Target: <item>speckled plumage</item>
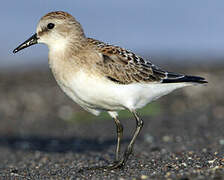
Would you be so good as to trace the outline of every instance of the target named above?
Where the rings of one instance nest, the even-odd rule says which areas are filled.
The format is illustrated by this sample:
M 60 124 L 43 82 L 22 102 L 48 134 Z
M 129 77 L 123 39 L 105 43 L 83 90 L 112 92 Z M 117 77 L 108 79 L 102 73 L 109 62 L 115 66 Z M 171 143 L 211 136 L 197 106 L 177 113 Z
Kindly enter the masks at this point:
M 143 59 L 143 58 L 128 50 L 117 46 L 107 44 L 101 41 L 96 40 L 91 38 L 87 38 L 88 46 L 92 46 L 92 48 L 97 50 L 99 54 L 101 54 L 102 60 L 96 63 L 97 67 L 101 72 L 104 76 L 113 81 L 120 84 L 143 83 L 159 83 L 177 81 L 185 77 L 184 75 L 170 72 L 164 70 L 153 64 L 149 60 Z M 199 81 L 204 81 L 204 79 L 199 78 Z
M 168 77 L 168 73 L 165 71 L 159 68 L 153 64 L 149 61 L 144 59 L 137 55 L 132 52 L 120 47 L 106 44 L 100 41 L 89 38 L 88 39 L 88 43 L 93 44 L 94 48 L 96 48 L 98 52 L 102 54 L 102 61 L 98 62 L 97 63 L 97 68 L 98 68 L 102 71 L 105 76 L 112 80 L 121 84 L 127 84 L 139 82 L 147 82 L 145 83 L 154 82 L 159 82 L 163 79 Z

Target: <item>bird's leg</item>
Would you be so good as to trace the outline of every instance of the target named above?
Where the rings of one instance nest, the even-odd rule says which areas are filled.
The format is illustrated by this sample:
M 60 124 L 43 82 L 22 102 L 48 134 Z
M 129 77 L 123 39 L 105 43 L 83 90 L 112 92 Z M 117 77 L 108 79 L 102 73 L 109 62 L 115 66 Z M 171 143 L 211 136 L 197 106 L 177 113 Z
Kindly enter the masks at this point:
M 119 120 L 120 119 L 114 118 L 115 124 L 116 124 L 117 134 L 117 141 L 116 152 L 116 156 L 115 160 L 118 161 L 119 161 L 120 151 L 121 137 L 122 139 L 123 133 L 123 127 Z
M 133 151 L 133 147 L 136 139 L 140 132 L 144 124 L 143 120 L 140 119 L 136 112 L 137 111 L 132 111 L 133 114 L 136 120 L 136 128 L 133 136 L 131 140 L 124 153 L 123 160 L 124 164 L 128 159 L 128 158 L 132 152 Z
M 133 136 L 130 142 L 125 151 L 123 156 L 120 160 L 115 162 L 114 164 L 107 166 L 106 166 L 102 169 L 106 169 L 110 170 L 120 168 L 124 166 L 133 150 L 133 147 L 136 139 L 140 132 L 142 128 L 144 123 L 139 117 L 136 112 L 137 111 L 132 111 L 133 114 L 136 120 L 136 128 Z
M 120 159 L 119 160 L 120 145 L 120 141 L 123 133 L 123 129 L 122 125 L 119 120 L 115 117 L 114 118 L 117 128 L 117 141 L 116 156 L 116 160 L 114 163 L 107 166 L 101 166 L 89 167 L 81 169 L 81 171 L 88 170 L 111 170 L 123 167 L 127 161 L 129 157 L 133 150 L 133 148 L 135 141 L 141 130 L 143 126 L 143 122 L 138 116 L 136 112 L 137 111 L 132 111 L 133 114 L 136 120 L 136 126 L 134 134 L 129 144 L 126 149 L 122 158 Z

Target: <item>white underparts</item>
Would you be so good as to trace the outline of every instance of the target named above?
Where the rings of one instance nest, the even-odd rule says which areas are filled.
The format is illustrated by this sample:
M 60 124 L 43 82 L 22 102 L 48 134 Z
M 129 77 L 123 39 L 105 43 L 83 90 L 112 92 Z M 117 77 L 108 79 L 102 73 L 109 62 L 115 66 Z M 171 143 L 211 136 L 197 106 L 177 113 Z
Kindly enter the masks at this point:
M 140 108 L 164 95 L 168 94 L 174 90 L 192 84 L 184 83 L 169 83 L 165 84 L 161 83 L 144 83 L 146 84 L 135 83 L 127 85 L 120 85 L 106 79 L 85 73 L 84 71 L 78 71 L 75 75 L 70 81 L 65 82 L 57 81 L 65 93 L 70 97 L 77 103 L 85 109 L 96 115 L 100 113 L 101 110 L 112 111 L 118 111 L 123 109 L 127 109 L 132 110 Z

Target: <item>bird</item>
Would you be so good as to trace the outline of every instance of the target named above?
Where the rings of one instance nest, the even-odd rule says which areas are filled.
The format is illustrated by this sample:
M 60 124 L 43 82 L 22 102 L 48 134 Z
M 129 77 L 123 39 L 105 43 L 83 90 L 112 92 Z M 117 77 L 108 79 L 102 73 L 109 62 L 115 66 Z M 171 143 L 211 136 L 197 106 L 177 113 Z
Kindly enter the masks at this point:
M 137 55 L 131 51 L 117 46 L 108 44 L 86 36 L 80 23 L 69 13 L 62 11 L 49 12 L 41 18 L 37 26 L 36 33 L 12 51 L 16 53 L 23 49 L 38 43 L 42 43 L 47 45 L 49 50 L 48 57 L 48 62 L 57 83 L 65 94 L 84 109 L 95 115 L 98 115 L 105 110 L 114 120 L 116 126 L 117 136 L 117 143 L 115 153 L 115 160 L 110 164 L 95 168 L 110 170 L 124 167 L 130 155 L 133 151 L 134 144 L 144 124 L 137 111 L 149 103 L 177 89 L 188 86 L 207 83 L 206 79 L 202 77 L 182 74 L 167 71 L 153 64 L 152 62 Z M 122 154 L 120 150 L 123 131 L 123 126 L 118 117 L 118 112 L 122 110 L 127 110 L 132 113 L 136 121 L 136 125 L 134 133 L 128 145 Z

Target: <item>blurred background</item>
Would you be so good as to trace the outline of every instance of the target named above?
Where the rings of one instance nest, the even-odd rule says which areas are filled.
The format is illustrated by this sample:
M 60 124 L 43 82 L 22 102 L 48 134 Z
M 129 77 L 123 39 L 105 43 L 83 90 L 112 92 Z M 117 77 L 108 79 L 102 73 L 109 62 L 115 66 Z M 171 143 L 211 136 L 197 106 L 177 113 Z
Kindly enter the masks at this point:
M 201 151 L 203 148 L 207 150 L 216 151 L 221 155 L 224 150 L 224 103 L 223 99 L 224 55 L 224 1 L 218 0 L 189 0 L 185 1 L 175 0 L 164 1 L 160 0 L 143 0 L 139 1 L 121 0 L 106 1 L 78 0 L 48 0 L 30 1 L 26 0 L 14 1 L 1 1 L 0 12 L 1 32 L 0 59 L 0 158 L 5 164 L 18 167 L 15 156 L 10 152 L 14 149 L 21 151 L 19 156 L 25 152 L 35 151 L 46 152 L 89 151 L 110 146 L 114 148 L 115 128 L 113 121 L 106 114 L 96 117 L 84 111 L 67 97 L 58 87 L 48 67 L 48 48 L 44 45 L 36 45 L 28 48 L 16 54 L 11 53 L 13 49 L 30 37 L 35 32 L 38 21 L 45 14 L 51 11 L 63 10 L 70 13 L 81 23 L 87 36 L 126 48 L 146 58 L 150 58 L 153 63 L 171 71 L 188 74 L 198 75 L 206 78 L 210 83 L 206 86 L 191 87 L 176 91 L 169 95 L 160 99 L 139 111 L 145 121 L 145 127 L 142 134 L 142 148 L 153 147 L 159 151 L 163 147 L 175 152 L 189 150 Z M 126 138 L 132 132 L 135 122 L 127 120 L 132 116 L 125 111 L 120 113 L 121 119 L 125 126 Z
M 192 61 L 213 61 L 222 60 L 224 53 L 224 43 L 223 39 L 224 25 L 223 21 L 224 13 L 223 9 L 224 2 L 219 0 L 212 1 L 208 0 L 195 0 L 183 1 L 173 0 L 167 1 L 157 0 L 141 0 L 141 2 L 124 0 L 105 1 L 101 0 L 96 1 L 86 0 L 85 1 L 79 0 L 74 1 L 70 0 L 65 1 L 53 0 L 46 1 L 42 0 L 33 2 L 27 0 L 23 0 L 16 2 L 10 0 L 1 3 L 0 12 L 0 18 L 2 25 L 0 36 L 1 42 L 0 48 L 1 52 L 1 58 L 0 65 L 1 69 L 7 67 L 23 67 L 41 65 L 47 66 L 47 47 L 43 45 L 32 47 L 16 55 L 12 55 L 12 50 L 19 44 L 32 35 L 36 30 L 36 26 L 40 18 L 45 14 L 52 11 L 61 10 L 66 11 L 74 16 L 80 21 L 84 28 L 86 35 L 106 42 L 128 48 L 145 57 L 152 56 L 154 61 L 161 60 L 166 60 L 166 64 L 173 60 L 183 64 L 183 60 Z
M 173 93 L 148 106 L 139 112 L 148 117 L 172 113 L 181 115 L 198 110 L 203 112 L 209 110 L 220 118 L 224 117 L 223 94 L 223 75 L 224 41 L 223 37 L 224 27 L 223 16 L 224 1 L 196 0 L 181 1 L 175 0 L 166 1 L 156 0 L 130 1 L 126 0 L 103 1 L 79 0 L 73 1 L 45 0 L 35 1 L 22 0 L 17 2 L 7 1 L 2 2 L 0 9 L 0 18 L 2 25 L 0 36 L 1 41 L 0 68 L 0 98 L 0 134 L 9 135 L 53 135 L 57 134 L 61 137 L 61 132 L 72 136 L 84 134 L 76 123 L 94 122 L 94 120 L 110 119 L 105 113 L 97 118 L 84 111 L 67 97 L 58 87 L 48 67 L 48 50 L 46 45 L 35 45 L 16 54 L 11 53 L 13 49 L 32 35 L 40 18 L 48 12 L 60 10 L 69 12 L 83 25 L 86 35 L 106 42 L 127 48 L 146 58 L 151 58 L 152 62 L 169 70 L 189 74 L 204 76 L 209 82 L 208 86 L 204 87 L 187 88 Z M 121 112 L 121 119 L 126 119 L 130 117 L 129 112 Z M 74 132 L 74 128 L 80 129 Z M 182 101 L 183 97 L 187 100 Z

